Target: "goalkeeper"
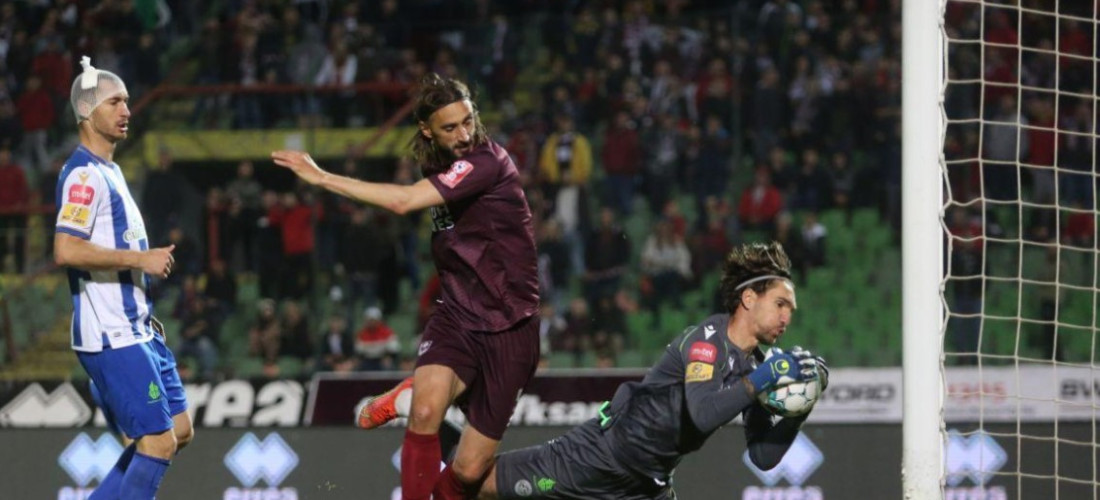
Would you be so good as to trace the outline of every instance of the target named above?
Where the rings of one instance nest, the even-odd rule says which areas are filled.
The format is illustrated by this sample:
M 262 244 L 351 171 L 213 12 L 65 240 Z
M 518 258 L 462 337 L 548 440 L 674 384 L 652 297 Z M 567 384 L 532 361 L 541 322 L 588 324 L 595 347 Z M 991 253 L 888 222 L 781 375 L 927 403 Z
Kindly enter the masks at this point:
M 683 456 L 699 449 L 718 428 L 743 414 L 749 453 L 754 465 L 765 470 L 776 467 L 797 435 L 807 416 L 783 418 L 774 424 L 769 411 L 757 402 L 756 395 L 785 383 L 821 377 L 826 385 L 828 372 L 824 360 L 796 347 L 789 353 L 778 352 L 765 360 L 760 344 L 775 344 L 788 326 L 797 303 L 790 275 L 790 262 L 780 244 L 748 244 L 735 249 L 727 256 L 721 287 L 728 314 L 713 315 L 675 338 L 642 381 L 622 384 L 610 402 L 603 405 L 598 416 L 548 443 L 499 455 L 475 498 L 604 499 L 675 499 L 671 475 Z

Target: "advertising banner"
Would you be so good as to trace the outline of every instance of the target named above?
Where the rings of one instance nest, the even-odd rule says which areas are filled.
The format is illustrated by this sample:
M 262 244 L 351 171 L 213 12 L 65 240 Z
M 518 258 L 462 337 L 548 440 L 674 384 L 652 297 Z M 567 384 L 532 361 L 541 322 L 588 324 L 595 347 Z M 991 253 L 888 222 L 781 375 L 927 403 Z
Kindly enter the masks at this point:
M 351 426 L 357 404 L 392 387 L 408 374 L 387 372 L 383 373 L 318 374 L 306 383 L 295 380 L 238 380 L 186 385 L 191 414 L 197 428 L 242 427 Z M 955 367 L 945 370 L 945 417 L 947 422 L 984 422 L 988 423 L 1093 421 L 1100 408 L 1096 390 L 1100 387 L 1100 374 L 1088 368 L 1074 367 L 1025 366 L 988 368 Z M 575 425 L 595 416 L 601 403 L 611 398 L 619 384 L 643 378 L 645 370 L 549 370 L 540 372 L 518 398 L 511 426 L 542 426 Z M 899 368 L 849 368 L 832 370 L 829 385 L 810 416 L 811 424 L 898 423 L 902 421 L 902 376 Z M 0 382 L 0 428 L 41 428 L 103 426 L 102 417 L 90 398 L 86 381 L 72 382 Z M 459 423 L 464 419 L 460 411 L 452 409 L 447 418 Z M 399 419 L 390 425 L 404 425 Z
M 300 425 L 306 396 L 303 384 L 295 380 L 229 380 L 216 383 L 185 384 L 189 410 L 196 427 L 291 427 Z M 87 381 L 73 382 L 5 382 L 0 385 L 0 428 L 37 428 L 95 426 L 104 426 L 102 414 L 95 406 L 90 394 Z
M 392 427 L 366 431 L 350 428 L 269 428 L 200 428 L 192 445 L 174 459 L 157 498 L 163 500 L 202 500 L 399 499 L 399 452 L 403 431 Z M 901 425 L 892 424 L 858 425 L 807 425 L 777 468 L 766 471 L 756 469 L 747 458 L 743 430 L 738 425 L 720 429 L 701 450 L 685 458 L 672 480 L 680 499 L 799 500 L 901 499 Z M 1025 424 L 1020 430 L 1028 436 L 1058 436 L 1061 446 L 1052 441 L 1006 437 L 1017 430 L 1015 425 L 991 426 L 978 433 L 953 429 L 946 441 L 946 499 L 1091 498 L 1096 464 L 1088 447 L 1094 430 L 1087 424 Z M 0 482 L 5 485 L 1 498 L 84 500 L 111 468 L 122 447 L 113 436 L 94 428 L 0 430 Z M 546 426 L 511 428 L 503 440 L 502 451 L 542 443 L 567 431 L 568 427 Z M 1083 448 L 1070 443 L 1087 443 Z

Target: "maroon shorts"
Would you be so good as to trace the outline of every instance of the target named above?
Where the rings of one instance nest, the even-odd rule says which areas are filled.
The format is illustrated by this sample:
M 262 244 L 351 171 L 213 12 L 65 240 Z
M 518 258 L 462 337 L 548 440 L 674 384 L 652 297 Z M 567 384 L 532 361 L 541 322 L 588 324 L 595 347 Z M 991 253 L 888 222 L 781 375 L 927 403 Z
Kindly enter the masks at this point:
M 500 332 L 478 332 L 462 329 L 446 315 L 437 313 L 432 316 L 425 327 L 420 346 L 416 366 L 441 365 L 451 368 L 468 388 L 455 402 L 466 415 L 468 424 L 489 438 L 500 440 L 503 436 L 521 391 L 535 373 L 540 356 L 539 343 L 539 317 L 533 316 L 522 320 L 508 329 Z

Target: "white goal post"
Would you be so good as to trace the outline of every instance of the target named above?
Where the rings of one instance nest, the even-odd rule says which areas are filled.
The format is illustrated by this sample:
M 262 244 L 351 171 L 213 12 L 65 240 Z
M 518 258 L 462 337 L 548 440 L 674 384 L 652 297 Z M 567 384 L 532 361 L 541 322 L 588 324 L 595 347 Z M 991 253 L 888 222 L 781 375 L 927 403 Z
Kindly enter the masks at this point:
M 902 478 L 904 498 L 916 500 L 940 499 L 943 464 L 941 429 L 944 386 L 941 368 L 941 353 L 944 318 L 940 292 L 943 264 L 943 233 L 940 223 L 943 178 L 941 166 L 944 125 L 940 104 L 943 95 L 944 39 L 941 28 L 943 20 L 943 0 L 904 0 L 902 15 L 902 138 L 902 284 L 903 368 L 903 441 Z

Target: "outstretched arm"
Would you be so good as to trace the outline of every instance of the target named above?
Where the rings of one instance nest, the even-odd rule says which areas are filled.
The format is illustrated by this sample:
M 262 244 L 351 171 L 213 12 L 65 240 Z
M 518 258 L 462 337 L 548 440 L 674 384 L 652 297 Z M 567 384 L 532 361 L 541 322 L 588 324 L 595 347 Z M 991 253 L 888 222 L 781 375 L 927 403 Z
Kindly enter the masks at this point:
M 349 198 L 385 208 L 399 214 L 403 214 L 433 206 L 443 205 L 444 199 L 428 179 L 423 179 L 412 185 L 404 185 L 368 182 L 330 173 L 320 168 L 307 153 L 299 151 L 275 151 L 271 155 L 275 163 L 290 170 L 307 183 L 318 186 Z

